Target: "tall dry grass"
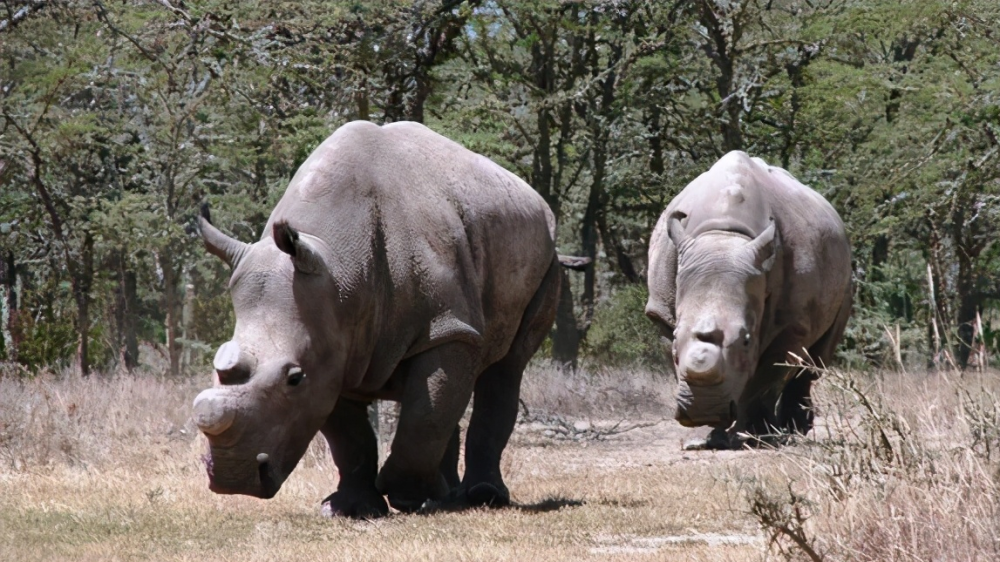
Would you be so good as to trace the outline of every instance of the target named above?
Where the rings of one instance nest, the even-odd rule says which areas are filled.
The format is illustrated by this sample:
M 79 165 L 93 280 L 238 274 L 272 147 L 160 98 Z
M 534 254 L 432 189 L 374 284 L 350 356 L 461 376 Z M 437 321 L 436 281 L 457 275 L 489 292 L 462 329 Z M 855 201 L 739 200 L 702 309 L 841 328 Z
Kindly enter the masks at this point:
M 58 375 L 47 373 L 34 378 L 0 378 L 0 471 L 42 470 L 56 466 L 87 467 L 125 465 L 140 466 L 149 462 L 150 455 L 157 455 L 159 447 L 178 442 L 194 442 L 197 431 L 190 418 L 190 406 L 199 388 L 191 379 L 171 380 L 157 377 L 101 376 L 82 378 L 68 374 Z
M 581 441 L 560 441 L 518 431 L 502 462 L 517 508 L 415 516 L 396 516 L 376 521 L 330 521 L 320 517 L 319 501 L 336 488 L 336 470 L 320 438 L 273 500 L 211 494 L 199 459 L 206 445 L 189 420 L 192 400 L 204 382 L 148 376 L 111 376 L 80 379 L 70 374 L 24 380 L 0 379 L 0 560 L 157 560 L 288 560 L 400 561 L 423 560 L 570 561 L 590 558 L 711 561 L 753 559 L 760 546 L 749 519 L 731 508 L 725 486 L 710 476 L 706 458 L 676 467 L 676 459 L 659 459 L 654 432 L 640 448 L 621 440 L 589 440 L 598 432 L 583 432 Z M 608 415 L 612 419 L 661 417 L 663 391 L 655 374 L 622 371 L 561 375 L 558 371 L 533 367 L 524 382 L 526 410 L 562 416 L 571 421 Z M 676 453 L 676 443 L 664 445 Z
M 883 561 L 1000 560 L 1000 375 L 996 373 L 860 373 L 826 370 L 816 388 L 817 430 L 779 449 L 720 453 L 680 451 L 682 432 L 671 420 L 673 383 L 669 376 L 638 370 L 585 368 L 573 374 L 534 364 L 525 375 L 522 394 L 524 420 L 504 458 L 504 469 L 516 501 L 531 509 L 391 518 L 377 522 L 332 522 L 319 518 L 318 501 L 336 487 L 336 472 L 322 439 L 316 441 L 277 498 L 267 501 L 210 494 L 199 458 L 206 445 L 190 421 L 191 402 L 205 382 L 146 376 L 75 377 L 47 375 L 32 379 L 0 378 L 0 560 L 453 560 L 578 560 L 582 559 L 705 560 L 793 559 Z M 595 431 L 579 431 L 574 441 L 546 437 L 534 428 L 555 421 L 653 421 L 657 423 L 607 441 L 594 441 Z
M 645 368 L 618 368 L 585 363 L 575 371 L 558 368 L 546 361 L 531 364 L 524 374 L 521 390 L 521 400 L 528 411 L 582 418 L 630 419 L 643 418 L 672 418 L 674 409 L 673 398 L 675 383 L 673 375 Z
M 749 507 L 769 535 L 773 549 L 791 559 L 879 561 L 1000 561 L 1000 404 L 997 399 L 1000 382 L 999 373 L 881 373 L 874 375 L 824 369 L 816 399 L 820 422 L 814 434 L 779 452 L 780 466 L 742 476 Z

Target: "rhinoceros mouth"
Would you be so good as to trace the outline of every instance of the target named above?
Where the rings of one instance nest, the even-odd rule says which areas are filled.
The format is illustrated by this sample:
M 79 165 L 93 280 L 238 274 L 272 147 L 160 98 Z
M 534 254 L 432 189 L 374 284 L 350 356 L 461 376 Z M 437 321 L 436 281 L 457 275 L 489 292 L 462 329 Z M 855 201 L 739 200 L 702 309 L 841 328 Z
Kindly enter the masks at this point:
M 209 478 L 209 488 L 213 493 L 228 495 L 242 494 L 265 499 L 273 498 L 281 488 L 283 480 L 276 472 L 273 464 L 269 461 L 257 462 L 254 477 L 243 479 L 226 479 L 227 469 L 233 467 L 227 463 L 221 471 L 212 452 L 202 455 L 202 460 Z
M 737 420 L 737 407 L 735 401 L 729 401 L 728 410 L 717 412 L 695 412 L 691 409 L 682 403 L 679 403 L 675 414 L 675 418 L 682 426 L 692 428 L 692 427 L 707 426 L 715 428 L 728 428 Z

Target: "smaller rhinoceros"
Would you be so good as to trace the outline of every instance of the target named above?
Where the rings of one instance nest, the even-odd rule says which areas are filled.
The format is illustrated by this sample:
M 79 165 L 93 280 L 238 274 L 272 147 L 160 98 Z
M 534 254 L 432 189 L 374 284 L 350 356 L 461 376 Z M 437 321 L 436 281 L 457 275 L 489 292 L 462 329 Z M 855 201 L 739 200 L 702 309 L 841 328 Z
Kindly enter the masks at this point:
M 837 212 L 821 195 L 800 183 L 785 170 L 738 151 L 728 153 L 675 197 L 660 218 L 650 240 L 646 315 L 659 325 L 672 344 L 672 357 L 678 382 L 676 420 L 688 427 L 708 425 L 714 428 L 706 445 L 715 449 L 739 446 L 739 432 L 760 436 L 809 431 L 814 423 L 810 393 L 815 374 L 786 366 L 791 360 L 789 353 L 808 355 L 818 363 L 830 363 L 845 328 L 852 307 L 851 254 L 844 226 Z
M 269 498 L 277 492 L 319 431 L 327 439 L 340 475 L 338 490 L 324 501 L 327 514 L 360 517 L 386 515 L 386 501 L 401 511 L 416 511 L 430 501 L 498 505 L 509 503 L 509 493 L 501 477 L 500 458 L 515 425 L 522 371 L 551 328 L 560 289 L 560 266 L 555 250 L 555 219 L 547 204 L 530 186 L 495 163 L 413 122 L 381 126 L 357 121 L 339 128 L 310 155 L 293 177 L 257 242 L 245 245 L 213 227 L 204 213 L 199 222 L 205 247 L 232 267 L 230 286 L 236 319 L 234 337 L 215 354 L 215 386 L 199 394 L 194 403 L 195 421 L 209 441 L 208 470 L 211 490 Z M 375 398 L 401 402 L 400 417 L 389 457 L 379 471 L 375 437 L 365 409 Z M 464 478 L 458 480 L 459 422 L 474 394 L 467 434 Z

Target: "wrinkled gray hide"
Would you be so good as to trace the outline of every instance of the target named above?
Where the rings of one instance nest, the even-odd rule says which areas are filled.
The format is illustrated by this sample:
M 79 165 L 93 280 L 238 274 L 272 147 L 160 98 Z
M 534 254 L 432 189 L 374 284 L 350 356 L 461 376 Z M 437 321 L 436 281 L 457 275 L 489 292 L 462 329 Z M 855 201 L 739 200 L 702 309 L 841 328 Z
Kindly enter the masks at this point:
M 273 497 L 319 431 L 326 437 L 341 477 L 337 491 L 324 501 L 329 514 L 361 517 L 387 514 L 384 494 L 395 508 L 412 512 L 429 500 L 501 506 L 510 500 L 500 472 L 500 458 L 515 423 L 522 370 L 551 327 L 558 298 L 560 272 L 554 245 L 554 218 L 544 200 L 524 182 L 496 164 L 413 122 L 381 126 L 355 121 L 340 128 L 311 154 L 294 176 L 256 244 L 243 244 L 221 233 L 204 217 L 199 221 L 206 247 L 233 267 L 230 288 L 236 315 L 235 336 L 217 352 L 215 386 L 196 397 L 195 420 L 208 438 L 210 487 L 217 492 Z M 387 461 L 379 471 L 376 441 L 365 410 L 374 398 L 401 402 L 399 424 Z M 459 421 L 472 398 L 473 410 L 466 437 L 465 473 L 458 477 Z
M 790 352 L 802 357 L 807 352 L 817 362 L 829 363 L 842 336 L 852 306 L 851 257 L 845 227 L 835 210 L 822 196 L 797 181 L 788 172 L 740 152 L 730 152 L 676 196 L 659 219 L 650 242 L 648 274 L 649 298 L 645 312 L 672 342 L 672 356 L 678 381 L 676 419 L 685 426 L 707 425 L 715 428 L 709 446 L 726 447 L 735 445 L 737 431 L 760 435 L 792 431 L 807 432 L 812 426 L 810 387 L 815 375 L 775 364 L 791 362 Z

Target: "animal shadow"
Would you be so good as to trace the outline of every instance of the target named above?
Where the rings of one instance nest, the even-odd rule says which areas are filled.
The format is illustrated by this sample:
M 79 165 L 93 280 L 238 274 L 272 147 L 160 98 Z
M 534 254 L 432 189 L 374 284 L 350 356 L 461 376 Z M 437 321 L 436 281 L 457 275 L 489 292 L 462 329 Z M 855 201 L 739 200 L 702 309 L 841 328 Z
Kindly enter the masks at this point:
M 553 511 L 557 511 L 565 507 L 578 507 L 584 505 L 584 501 L 566 498 L 547 498 L 532 504 L 522 504 L 512 503 L 509 508 L 531 513 L 544 513 Z
M 524 504 L 512 502 L 508 505 L 500 506 L 472 506 L 466 501 L 452 499 L 447 501 L 426 503 L 417 513 L 424 515 L 447 512 L 455 512 L 486 507 L 499 510 L 506 509 L 522 511 L 528 513 L 545 513 L 559 510 L 565 507 L 578 507 L 584 505 L 584 501 L 580 500 L 558 497 L 550 497 L 534 503 Z

